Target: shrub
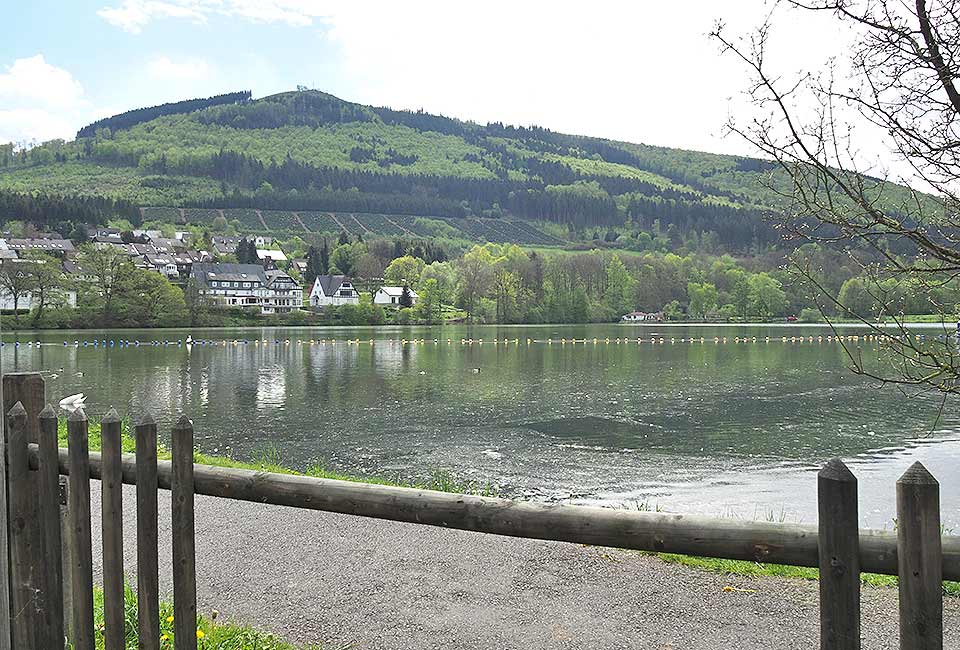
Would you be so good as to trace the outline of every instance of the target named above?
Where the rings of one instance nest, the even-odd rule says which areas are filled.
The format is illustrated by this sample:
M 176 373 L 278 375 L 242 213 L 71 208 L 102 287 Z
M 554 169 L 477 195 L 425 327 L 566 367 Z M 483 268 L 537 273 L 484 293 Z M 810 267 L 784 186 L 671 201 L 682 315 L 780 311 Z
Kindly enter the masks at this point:
M 818 323 L 825 322 L 823 316 L 818 309 L 810 308 L 803 308 L 798 317 L 798 321 L 804 323 Z

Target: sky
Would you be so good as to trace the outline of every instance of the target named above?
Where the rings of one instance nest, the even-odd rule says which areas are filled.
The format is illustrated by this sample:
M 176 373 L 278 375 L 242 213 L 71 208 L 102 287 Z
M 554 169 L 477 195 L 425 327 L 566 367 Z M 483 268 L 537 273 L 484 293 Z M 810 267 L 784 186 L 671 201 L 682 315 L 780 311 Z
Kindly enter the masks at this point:
M 134 108 L 240 90 L 251 90 L 255 98 L 307 85 L 351 101 L 401 109 L 421 109 L 463 119 L 543 126 L 557 131 L 713 152 L 751 154 L 750 146 L 723 131 L 728 115 L 742 111 L 747 71 L 706 35 L 719 19 L 734 33 L 745 33 L 762 22 L 774 6 L 766 0 L 686 0 L 680 3 L 643 0 L 542 1 L 538 0 L 410 0 L 406 1 L 330 0 L 4 0 L 5 37 L 0 42 L 0 141 L 26 143 L 57 138 L 72 139 L 79 128 L 94 120 Z M 821 68 L 826 58 L 841 51 L 845 35 L 833 29 L 826 18 L 778 8 L 772 37 L 774 61 L 786 72 Z

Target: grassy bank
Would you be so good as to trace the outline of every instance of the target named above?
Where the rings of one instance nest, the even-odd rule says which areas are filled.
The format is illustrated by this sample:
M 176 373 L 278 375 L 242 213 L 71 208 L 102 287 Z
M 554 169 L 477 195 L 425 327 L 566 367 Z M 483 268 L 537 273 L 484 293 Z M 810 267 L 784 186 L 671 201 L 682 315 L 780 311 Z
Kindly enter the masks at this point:
M 196 629 L 199 650 L 298 650 L 295 646 L 285 642 L 272 634 L 261 632 L 249 626 L 231 623 L 218 620 L 218 614 L 214 611 L 210 616 L 198 615 Z M 139 646 L 137 599 L 136 593 L 127 586 L 125 593 L 124 612 L 125 650 L 137 650 Z M 165 650 L 172 650 L 174 637 L 173 626 L 173 608 L 171 603 L 162 602 L 160 606 L 160 649 Z M 94 588 L 94 605 L 95 641 L 97 650 L 104 650 L 104 622 L 103 593 L 101 589 Z M 322 646 L 308 646 L 300 650 L 322 650 Z
M 812 568 L 721 559 L 660 553 L 655 555 L 666 563 L 685 566 L 720 574 L 753 577 L 772 577 L 790 579 L 819 580 L 819 571 Z M 896 576 L 867 573 L 861 573 L 861 582 L 866 585 L 896 588 L 898 581 Z M 944 581 L 943 586 L 945 596 L 960 597 L 960 582 Z
M 433 470 L 428 477 L 420 479 L 410 479 L 399 476 L 395 478 L 371 476 L 360 477 L 330 470 L 320 465 L 314 465 L 301 472 L 284 465 L 282 457 L 276 448 L 267 446 L 257 451 L 249 461 L 240 461 L 226 456 L 205 454 L 195 450 L 193 462 L 206 465 L 293 475 L 395 486 L 485 496 L 497 496 L 498 490 L 494 484 L 462 480 L 443 470 Z M 123 453 L 136 453 L 135 437 L 130 433 L 130 424 L 126 420 L 122 424 L 121 437 Z M 99 422 L 91 421 L 89 425 L 89 449 L 98 452 L 101 448 L 101 431 Z M 67 446 L 66 420 L 60 419 L 58 432 L 59 444 L 62 448 Z M 158 459 L 171 460 L 171 451 L 161 445 L 158 450 Z

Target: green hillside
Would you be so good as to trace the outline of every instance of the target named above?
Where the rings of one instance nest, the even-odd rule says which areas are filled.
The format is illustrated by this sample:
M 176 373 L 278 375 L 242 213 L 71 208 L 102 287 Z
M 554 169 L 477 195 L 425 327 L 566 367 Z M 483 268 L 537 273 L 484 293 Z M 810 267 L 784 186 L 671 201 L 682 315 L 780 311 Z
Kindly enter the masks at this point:
M 495 123 L 482 125 L 435 115 L 359 105 L 316 91 L 297 91 L 254 100 L 244 92 L 132 111 L 84 127 L 73 142 L 56 141 L 16 153 L 11 145 L 0 146 L 0 192 L 111 198 L 115 215 L 134 220 L 155 218 L 199 225 L 212 222 L 217 210 L 227 210 L 245 228 L 281 232 L 355 232 L 367 234 L 436 236 L 437 230 L 465 239 L 553 245 L 616 228 L 622 245 L 642 250 L 645 232 L 681 241 L 708 239 L 719 249 L 737 252 L 758 251 L 778 246 L 778 235 L 763 218 L 781 204 L 765 183 L 777 180 L 769 162 L 562 134 L 536 127 L 522 128 Z M 13 212 L 16 201 L 0 199 L 0 219 L 24 218 Z M 530 222 L 554 222 L 562 227 L 545 230 Z M 339 223 L 326 215 L 345 215 Z M 92 220 L 86 212 L 74 218 Z

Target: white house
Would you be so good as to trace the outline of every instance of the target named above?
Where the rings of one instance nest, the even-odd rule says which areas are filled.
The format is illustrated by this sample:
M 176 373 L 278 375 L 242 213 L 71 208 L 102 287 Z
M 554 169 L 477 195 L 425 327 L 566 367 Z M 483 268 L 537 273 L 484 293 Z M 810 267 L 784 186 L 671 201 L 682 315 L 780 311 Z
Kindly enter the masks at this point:
M 286 262 L 287 258 L 281 250 L 275 249 L 263 249 L 257 248 L 257 256 L 260 261 L 263 262 L 270 260 L 274 263 L 282 262 Z
M 59 306 L 75 308 L 77 303 L 77 291 L 64 287 L 49 292 L 45 299 L 45 303 L 48 307 L 55 304 Z M 41 298 L 33 295 L 29 290 L 20 293 L 16 302 L 16 308 L 20 311 L 29 311 L 38 306 Z M 16 274 L 21 277 L 27 271 L 14 269 L 27 268 L 23 265 L 32 264 L 46 264 L 47 262 L 37 262 L 29 260 L 7 260 L 7 272 Z M 0 289 L 0 311 L 14 311 L 14 301 L 12 294 L 5 289 Z
M 309 302 L 312 307 L 320 307 L 332 305 L 337 306 L 347 304 L 359 304 L 359 293 L 352 283 L 345 275 L 321 275 L 316 277 L 310 295 Z
M 303 305 L 302 289 L 298 282 L 283 271 L 275 269 L 265 271 L 268 286 L 273 292 L 268 294 L 262 304 L 262 313 L 286 313 L 300 309 Z
M 52 298 L 48 296 L 46 300 L 47 309 L 51 302 L 64 307 L 75 308 L 77 301 L 77 292 L 71 289 L 58 289 Z M 17 303 L 17 309 L 22 312 L 32 310 L 39 305 L 39 297 L 35 297 L 31 292 L 24 292 L 19 297 Z M 0 289 L 0 311 L 5 311 L 12 312 L 14 308 L 14 302 L 12 294 L 4 290 Z
M 250 307 L 259 309 L 262 314 L 283 313 L 299 310 L 302 305 L 302 288 L 288 275 L 278 270 L 266 271 L 260 264 L 221 264 L 197 263 L 192 266 L 191 277 L 197 282 L 200 292 L 217 304 L 225 306 Z
M 213 236 L 211 240 L 213 251 L 218 255 L 234 254 L 240 241 L 244 239 L 248 241 L 252 241 L 256 249 L 266 249 L 274 244 L 272 237 L 257 235 L 249 235 L 247 236 Z
M 169 280 L 178 280 L 180 276 L 178 267 L 176 261 L 171 257 L 167 255 L 163 255 L 145 254 L 143 257 L 149 268 L 163 275 Z
M 374 300 L 375 304 L 400 308 L 404 287 L 388 286 L 383 286 L 375 293 Z M 411 300 L 411 305 L 415 305 L 419 297 L 417 293 L 411 289 L 408 289 Z
M 634 311 L 622 316 L 621 321 L 624 322 L 642 322 L 651 321 L 660 322 L 664 320 L 664 316 L 662 311 L 658 312 L 648 312 Z

